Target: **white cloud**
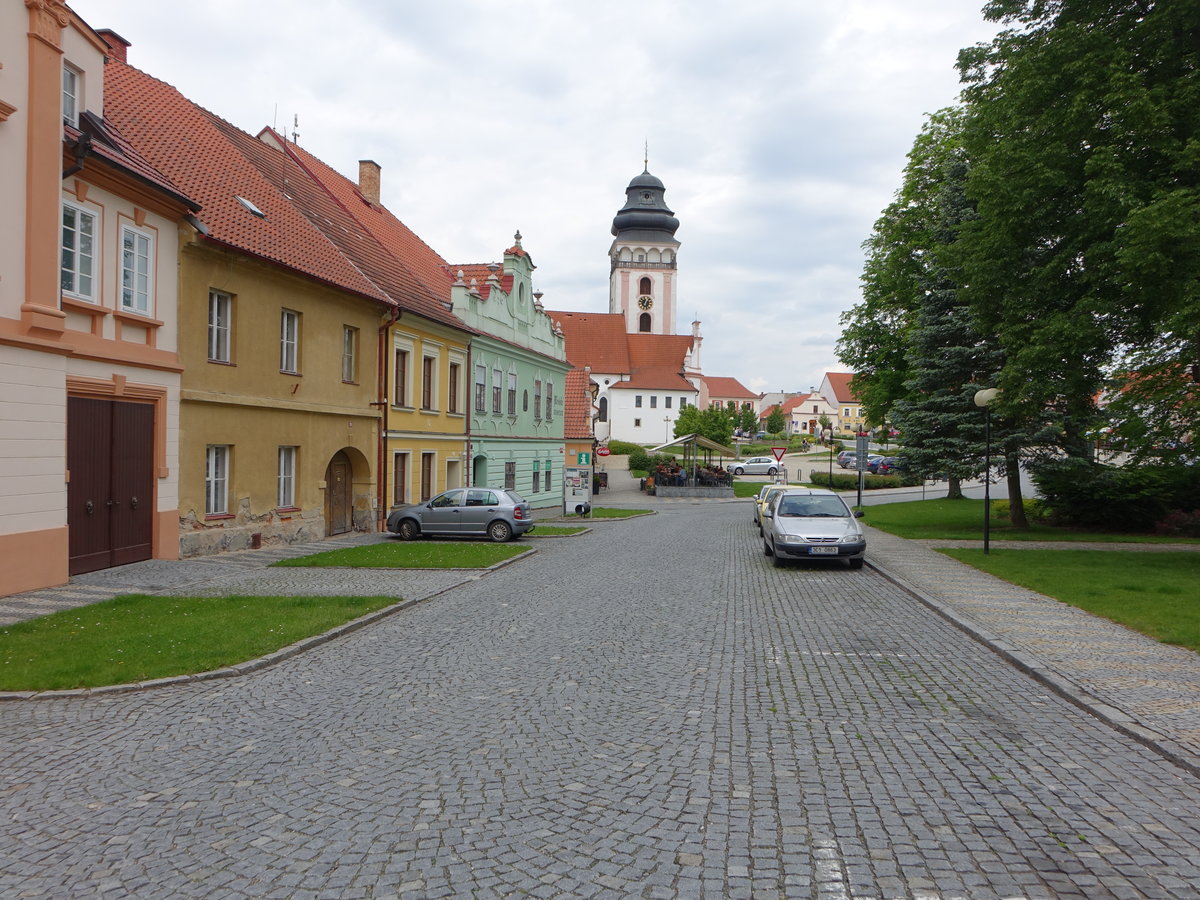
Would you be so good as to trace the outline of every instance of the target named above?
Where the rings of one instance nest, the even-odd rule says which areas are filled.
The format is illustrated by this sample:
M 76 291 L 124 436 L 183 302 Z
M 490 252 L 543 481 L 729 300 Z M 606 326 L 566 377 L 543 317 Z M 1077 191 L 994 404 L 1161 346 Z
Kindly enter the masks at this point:
M 537 266 L 536 283 L 550 308 L 607 310 L 609 229 L 630 178 L 642 171 L 643 141 L 649 141 L 650 170 L 663 180 L 680 226 L 680 332 L 697 313 L 703 322 L 705 370 L 765 390 L 808 390 L 828 370 L 841 370 L 833 354 L 840 312 L 857 302 L 862 240 L 898 185 L 907 152 L 926 114 L 954 102 L 958 88 L 954 64 L 958 50 L 994 34 L 974 4 L 956 0 L 845 0 L 831 5 L 745 0 L 735 6 L 706 0 L 611 0 L 603 5 L 547 0 L 440 0 L 344 0 L 336 5 L 308 0 L 216 0 L 188 6 L 153 0 L 77 0 L 71 5 L 92 27 L 113 29 L 131 42 L 130 63 L 179 88 L 189 98 L 252 134 L 268 124 L 290 132 L 296 115 L 301 144 L 339 171 L 356 178 L 358 159 L 372 158 L 383 167 L 383 201 L 451 263 L 496 260 L 519 228 Z

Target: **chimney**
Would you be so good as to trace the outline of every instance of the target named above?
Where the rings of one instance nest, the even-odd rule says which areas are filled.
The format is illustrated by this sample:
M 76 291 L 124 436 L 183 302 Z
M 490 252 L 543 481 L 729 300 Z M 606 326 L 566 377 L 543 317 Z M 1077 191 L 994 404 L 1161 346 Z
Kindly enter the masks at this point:
M 358 186 L 361 193 L 367 201 L 376 206 L 380 206 L 380 176 L 381 168 L 377 163 L 371 160 L 359 160 L 359 182 Z
M 114 59 L 127 64 L 127 49 L 132 44 L 110 29 L 101 29 L 96 32 L 105 42 L 108 46 L 110 51 L 109 56 Z

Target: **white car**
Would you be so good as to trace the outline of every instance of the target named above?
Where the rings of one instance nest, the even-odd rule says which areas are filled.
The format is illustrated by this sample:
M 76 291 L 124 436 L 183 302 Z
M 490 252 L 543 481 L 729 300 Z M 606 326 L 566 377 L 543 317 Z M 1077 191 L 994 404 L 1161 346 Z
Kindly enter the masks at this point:
M 761 524 L 764 554 L 770 557 L 777 568 L 788 559 L 845 559 L 853 570 L 864 566 L 866 538 L 858 519 L 863 513 L 851 511 L 842 498 L 832 491 L 821 489 L 796 488 L 782 491 L 772 497 L 763 511 Z
M 756 457 L 735 462 L 729 469 L 734 475 L 751 474 L 764 474 L 772 476 L 776 474 L 780 464 L 772 457 Z

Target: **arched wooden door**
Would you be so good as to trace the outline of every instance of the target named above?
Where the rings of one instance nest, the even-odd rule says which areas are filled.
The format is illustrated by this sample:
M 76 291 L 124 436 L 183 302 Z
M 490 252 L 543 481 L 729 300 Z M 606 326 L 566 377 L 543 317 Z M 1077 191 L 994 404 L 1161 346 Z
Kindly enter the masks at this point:
M 339 451 L 331 460 L 328 466 L 325 479 L 326 485 L 325 513 L 327 526 L 326 534 L 331 536 L 350 532 L 353 526 L 352 466 L 344 451 Z

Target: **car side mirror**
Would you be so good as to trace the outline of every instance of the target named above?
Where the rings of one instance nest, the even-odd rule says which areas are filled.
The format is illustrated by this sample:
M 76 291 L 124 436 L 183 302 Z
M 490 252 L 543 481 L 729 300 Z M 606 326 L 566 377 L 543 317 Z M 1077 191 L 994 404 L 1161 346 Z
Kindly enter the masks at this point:
M 855 518 L 860 518 L 864 517 L 865 511 L 863 510 L 855 510 L 853 514 Z

